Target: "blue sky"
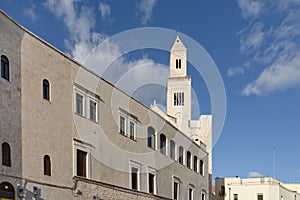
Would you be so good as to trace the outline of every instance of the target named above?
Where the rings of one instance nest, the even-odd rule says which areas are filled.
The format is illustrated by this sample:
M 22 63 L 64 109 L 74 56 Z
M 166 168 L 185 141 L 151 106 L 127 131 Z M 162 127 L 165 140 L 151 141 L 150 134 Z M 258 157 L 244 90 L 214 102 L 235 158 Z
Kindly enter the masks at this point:
M 231 0 L 225 1 L 217 0 L 203 1 L 193 0 L 189 1 L 137 0 L 122 1 L 118 0 L 105 1 L 101 0 L 86 1 L 80 0 L 52 0 L 34 1 L 0 0 L 0 8 L 26 28 L 59 49 L 81 62 L 94 47 L 104 39 L 123 31 L 141 27 L 160 27 L 172 29 L 184 33 L 202 45 L 217 65 L 224 82 L 227 98 L 227 112 L 225 124 L 221 135 L 213 150 L 213 177 L 239 176 L 244 177 L 262 175 L 273 176 L 273 147 L 276 147 L 275 177 L 285 182 L 300 182 L 300 159 L 298 159 L 300 134 L 300 0 Z M 115 61 L 115 65 L 122 65 L 127 70 L 137 65 L 148 65 L 150 69 L 155 69 L 158 75 L 167 75 L 167 67 L 169 60 L 168 53 L 163 51 L 141 50 L 127 55 Z M 205 84 L 201 78 L 193 78 L 193 85 L 199 101 L 201 113 L 210 113 L 210 98 Z M 110 45 L 103 54 L 101 62 L 105 62 L 118 53 L 118 49 Z M 155 98 L 164 105 L 163 95 L 155 96 L 148 95 L 140 99 L 148 105 Z M 158 94 L 164 91 L 164 87 L 157 87 Z M 188 73 L 193 76 L 194 71 L 191 66 Z M 134 94 L 139 98 L 139 90 Z M 113 80 L 119 77 L 107 77 Z

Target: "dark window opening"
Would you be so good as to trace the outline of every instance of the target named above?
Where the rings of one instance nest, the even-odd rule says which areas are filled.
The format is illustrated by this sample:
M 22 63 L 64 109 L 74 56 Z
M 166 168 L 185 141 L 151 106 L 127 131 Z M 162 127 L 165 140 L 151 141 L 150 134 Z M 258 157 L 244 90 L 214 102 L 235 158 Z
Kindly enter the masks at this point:
M 189 198 L 187 199 L 192 200 L 193 200 L 193 189 L 189 188 Z
M 90 120 L 94 121 L 95 123 L 97 119 L 97 116 L 96 118 L 97 115 L 97 111 L 96 113 L 97 109 L 97 105 L 96 102 L 90 100 Z
M 77 93 L 76 96 L 76 113 L 80 115 L 83 115 L 83 96 Z
M 160 134 L 160 152 L 164 155 L 166 155 L 166 136 L 164 134 Z
M 49 102 L 50 98 L 50 85 L 48 80 L 44 79 L 43 82 L 43 99 L 48 100 Z
M 135 124 L 132 122 L 130 122 L 130 139 L 133 139 L 134 141 L 135 137 Z
M 175 160 L 175 143 L 172 139 L 170 142 L 170 158 L 174 160 Z
M 134 167 L 132 167 L 131 170 L 131 188 L 134 190 L 138 190 L 138 169 Z
M 200 160 L 200 168 L 199 172 L 200 170 L 200 175 L 204 176 L 204 164 L 203 160 Z
M 198 161 L 197 156 L 194 156 L 194 158 L 193 163 L 194 161 L 193 168 L 196 173 L 197 171 L 197 167 L 198 169 L 197 164 L 198 166 Z
M 5 166 L 11 167 L 11 154 L 10 145 L 8 143 L 4 142 L 2 145 L 2 165 Z
M 149 184 L 148 182 L 149 186 L 149 193 L 154 194 L 155 180 L 155 175 L 150 173 L 149 174 Z
M 7 57 L 3 55 L 1 57 L 1 76 L 2 78 L 7 80 L 8 82 L 9 80 L 9 62 Z
M 87 156 L 87 152 L 82 151 L 77 149 L 77 175 L 79 176 L 86 177 L 87 173 L 86 174 L 87 166 L 86 168 L 87 163 L 86 162 Z
M 173 188 L 174 186 L 173 190 L 174 194 L 173 192 L 173 199 L 177 200 L 178 199 L 179 185 L 177 182 L 174 182 Z
M 120 117 L 120 131 L 119 129 L 120 133 L 120 134 L 125 135 L 125 118 L 121 116 Z
M 188 150 L 187 155 L 187 167 L 190 168 L 191 168 L 191 154 Z
M 174 95 L 174 106 L 184 106 L 184 92 L 175 92 Z
M 51 161 L 49 156 L 47 155 L 45 155 L 44 158 L 44 175 L 52 176 L 51 175 Z
M 148 127 L 148 147 L 155 149 L 155 129 L 152 127 Z
M 176 69 L 181 69 L 181 59 L 176 59 Z
M 180 164 L 183 164 L 183 153 L 184 151 L 182 146 L 180 146 L 179 149 L 179 155 L 178 160 Z

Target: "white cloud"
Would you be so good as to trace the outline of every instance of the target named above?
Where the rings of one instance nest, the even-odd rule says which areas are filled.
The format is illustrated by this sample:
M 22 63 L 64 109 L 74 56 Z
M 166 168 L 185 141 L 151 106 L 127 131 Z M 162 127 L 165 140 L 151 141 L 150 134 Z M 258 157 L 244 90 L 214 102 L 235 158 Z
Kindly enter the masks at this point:
M 241 15 L 246 19 L 253 17 L 256 17 L 261 11 L 263 6 L 261 2 L 257 0 L 237 0 L 238 5 L 241 11 Z
M 264 177 L 264 175 L 258 172 L 249 172 L 248 177 L 249 178 L 259 178 Z
M 240 75 L 244 73 L 244 68 L 243 68 L 239 66 L 237 67 L 233 67 L 228 69 L 227 72 L 227 76 L 230 77 L 234 77 Z
M 99 4 L 99 8 L 101 16 L 101 18 L 103 21 L 110 20 L 111 20 L 110 17 L 110 13 L 111 15 L 110 10 L 110 5 L 106 3 L 100 2 Z
M 155 5 L 157 2 L 157 0 L 141 0 L 141 1 L 138 5 L 138 10 L 141 16 L 141 20 L 143 25 L 146 25 L 150 19 L 152 15 L 153 9 Z
M 35 11 L 35 5 L 33 4 L 32 3 L 31 7 L 29 7 L 23 8 L 23 16 L 28 17 L 32 22 L 36 22 L 37 18 Z
M 300 1 L 298 0 L 275 1 L 267 0 L 262 3 L 262 1 L 236 0 L 242 12 L 241 13 L 242 17 L 248 20 L 248 24 L 238 33 L 240 44 L 240 51 L 241 53 L 249 63 L 247 66 L 240 64 L 241 68 L 232 68 L 228 69 L 227 74 L 230 77 L 245 74 L 248 66 L 257 66 L 263 69 L 256 79 L 246 85 L 242 93 L 244 95 L 264 95 L 281 90 L 292 88 L 299 86 L 299 77 L 300 33 Z M 264 16 L 265 13 L 272 14 L 276 19 L 277 15 L 280 23 L 274 23 Z
M 161 65 L 157 64 L 152 60 L 145 56 L 140 59 L 132 60 L 127 60 L 117 45 L 110 41 L 107 35 L 98 33 L 93 31 L 95 24 L 95 17 L 92 8 L 81 5 L 80 1 L 76 0 L 46 0 L 45 7 L 54 14 L 57 18 L 62 19 L 68 30 L 70 35 L 69 39 L 65 39 L 65 43 L 69 50 L 72 57 L 103 77 L 130 95 L 134 94 L 135 92 L 140 86 L 152 84 L 161 85 L 165 86 L 166 81 L 169 74 L 168 69 Z M 155 93 L 151 92 L 152 98 L 149 97 L 149 86 L 147 90 L 141 91 L 141 90 L 134 96 L 149 106 L 149 100 L 156 99 L 159 103 L 164 104 L 165 102 L 165 89 Z M 149 20 L 155 1 L 151 1 L 148 4 L 145 0 L 142 7 L 145 13 L 145 22 Z M 106 15 L 108 14 L 106 9 Z M 100 46 L 98 45 L 102 42 Z
M 256 23 L 252 26 L 251 26 L 250 30 L 246 29 L 245 29 L 239 33 L 240 37 L 240 48 L 242 53 L 244 53 L 248 54 L 251 52 L 255 51 L 259 48 L 260 48 L 263 42 L 266 33 L 263 32 L 263 27 L 264 27 L 263 23 L 259 22 L 257 23 Z
M 264 70 L 256 80 L 249 84 L 247 86 L 243 91 L 243 94 L 248 96 L 252 94 L 260 96 L 260 95 L 264 95 L 268 94 L 268 93 L 293 87 L 300 87 L 300 52 L 298 55 L 291 60 L 279 62 L 272 65 Z

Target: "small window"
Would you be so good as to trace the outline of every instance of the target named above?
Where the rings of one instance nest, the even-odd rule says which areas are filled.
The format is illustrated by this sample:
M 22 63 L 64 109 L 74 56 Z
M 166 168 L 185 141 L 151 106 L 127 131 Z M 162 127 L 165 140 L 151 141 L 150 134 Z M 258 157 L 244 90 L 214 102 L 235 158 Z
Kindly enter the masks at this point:
M 193 189 L 189 187 L 188 190 L 188 200 L 193 200 Z
M 9 62 L 7 57 L 3 55 L 1 57 L 1 76 L 2 78 L 7 80 L 8 82 L 9 80 Z
M 153 148 L 151 149 L 155 149 L 155 129 L 152 127 L 148 127 L 148 147 Z
M 135 140 L 135 123 L 131 121 L 130 122 L 130 139 Z
M 161 154 L 166 155 L 166 136 L 164 134 L 160 134 L 160 150 Z
M 87 152 L 82 151 L 78 149 L 77 150 L 77 176 L 86 177 L 87 177 Z
M 200 175 L 204 176 L 204 164 L 203 160 L 200 160 L 200 171 L 199 169 Z
M 46 79 L 44 79 L 43 82 L 43 99 L 48 100 L 49 102 L 50 98 L 50 85 L 48 80 Z
M 184 92 L 175 92 L 174 95 L 174 106 L 184 106 Z
M 191 168 L 191 154 L 188 150 L 187 153 L 187 158 L 186 162 L 188 162 L 186 164 L 188 168 Z
M 257 200 L 263 200 L 263 194 L 257 194 Z M 283 198 L 282 195 L 281 198 Z
M 179 180 L 175 179 L 173 182 L 173 199 L 178 200 L 179 198 L 179 194 L 180 190 L 179 185 Z
M 126 120 L 125 122 L 125 117 L 121 116 L 120 117 L 120 122 L 119 133 L 123 135 L 125 135 L 125 126 Z
M 202 192 L 201 196 L 201 200 L 206 200 L 206 193 Z
M 52 176 L 51 175 L 51 161 L 49 156 L 47 155 L 45 155 L 44 158 L 44 175 Z
M 219 193 L 220 196 L 224 196 L 225 194 L 225 187 L 226 186 L 222 185 L 220 190 Z M 200 163 L 201 165 L 201 160 Z M 201 171 L 201 170 L 200 169 L 200 171 Z
M 77 93 L 76 94 L 76 113 L 82 116 L 83 116 L 83 96 Z
M 234 194 L 234 200 L 238 200 L 238 194 Z
M 131 170 L 131 189 L 136 190 L 138 190 L 138 168 L 132 167 Z
M 2 165 L 4 166 L 11 167 L 11 152 L 10 145 L 8 143 L 4 142 L 3 144 L 2 142 Z
M 198 169 L 198 160 L 197 156 L 194 156 L 193 163 L 193 168 L 196 173 Z
M 175 160 L 175 142 L 172 140 L 170 140 L 170 158 L 174 160 Z
M 149 189 L 149 193 L 154 194 L 155 194 L 155 186 L 156 188 L 155 179 L 155 174 L 149 173 L 148 176 L 148 181 Z
M 181 69 L 181 59 L 176 59 L 176 69 Z
M 180 145 L 179 150 L 178 160 L 180 164 L 183 164 L 183 156 L 184 150 L 182 146 L 181 147 Z
M 90 120 L 91 120 L 95 122 L 97 121 L 97 103 L 91 100 L 90 101 Z

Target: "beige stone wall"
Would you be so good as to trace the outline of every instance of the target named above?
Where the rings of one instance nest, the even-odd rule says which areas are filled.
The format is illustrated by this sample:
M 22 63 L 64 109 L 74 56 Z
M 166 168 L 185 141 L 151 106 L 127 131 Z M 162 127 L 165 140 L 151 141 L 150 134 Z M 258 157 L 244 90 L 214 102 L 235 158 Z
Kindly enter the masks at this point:
M 20 42 L 23 37 L 23 31 L 21 30 L 11 21 L 2 13 L 0 11 L 0 56 L 4 55 L 8 58 L 9 62 L 9 81 L 6 80 L 0 77 L 0 138 L 0 149 L 3 142 L 7 142 L 10 146 L 11 152 L 11 167 L 8 167 L 0 165 L 0 175 L 2 174 L 20 177 L 22 176 L 22 159 L 21 120 L 21 75 Z M 0 151 L 0 158 L 2 158 L 2 151 Z

